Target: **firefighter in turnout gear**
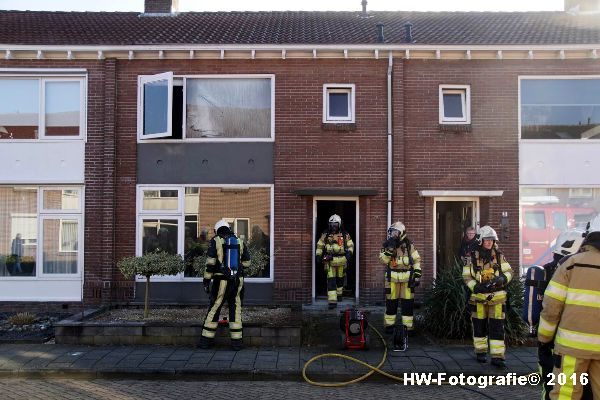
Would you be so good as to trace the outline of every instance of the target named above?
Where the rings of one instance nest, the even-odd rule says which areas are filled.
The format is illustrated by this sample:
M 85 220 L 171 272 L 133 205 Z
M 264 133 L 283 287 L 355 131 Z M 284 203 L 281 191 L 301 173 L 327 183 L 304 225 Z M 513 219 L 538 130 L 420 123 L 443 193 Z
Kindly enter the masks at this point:
M 478 363 L 487 362 L 488 342 L 489 336 L 489 349 L 493 365 L 501 368 L 505 367 L 504 321 L 505 317 L 507 296 L 506 287 L 513 274 L 511 267 L 497 247 L 498 237 L 494 229 L 486 225 L 479 230 L 479 246 L 474 250 L 463 269 L 463 278 L 471 293 L 469 300 L 469 306 L 471 313 L 474 347 Z
M 245 244 L 234 235 L 226 221 L 220 219 L 215 226 L 215 236 L 211 239 L 207 253 L 206 270 L 205 268 L 203 283 L 205 291 L 210 297 L 210 303 L 203 327 L 200 343 L 200 348 L 208 348 L 213 345 L 223 302 L 227 300 L 229 311 L 229 327 L 232 347 L 235 351 L 243 348 L 242 341 L 242 317 L 241 319 L 244 276 L 244 267 L 249 267 L 250 263 L 249 255 Z
M 396 222 L 389 227 L 387 234 L 387 240 L 383 243 L 379 258 L 380 262 L 386 266 L 385 282 L 386 304 L 384 319 L 384 326 L 387 333 L 392 333 L 395 325 L 398 306 L 399 301 L 401 307 L 402 323 L 410 332 L 413 328 L 414 288 L 419 285 L 421 276 L 420 255 L 406 235 L 406 229 L 403 223 Z
M 333 214 L 328 221 L 328 229 L 320 235 L 316 248 L 316 256 L 315 260 L 317 266 L 322 264 L 324 266 L 327 279 L 327 291 L 329 306 L 330 309 L 336 308 L 338 301 L 341 301 L 343 291 L 345 274 L 348 264 L 354 253 L 354 245 L 352 239 L 349 234 L 342 229 L 342 222 L 340 216 Z
M 542 266 L 545 272 L 545 280 L 537 282 L 541 290 L 545 291 L 559 263 L 565 257 L 577 253 L 581 246 L 585 236 L 585 231 L 579 228 L 573 228 L 561 232 L 557 238 L 553 247 L 553 260 Z M 538 362 L 541 372 L 543 382 L 542 399 L 549 400 L 550 398 L 549 394 L 552 389 L 550 382 L 554 364 L 553 355 L 554 341 L 543 344 L 538 347 Z
M 600 398 L 600 324 L 599 320 L 600 300 L 600 216 L 596 216 L 588 225 L 585 238 L 579 252 L 561 260 L 544 294 L 543 306 L 538 331 L 538 338 L 541 347 L 550 345 L 554 340 L 554 375 L 565 374 L 567 378 L 563 385 L 555 384 L 550 394 L 550 399 L 580 399 L 583 393 L 583 388 L 580 378 L 582 373 L 587 373 L 594 398 Z M 574 383 L 572 376 L 576 377 Z

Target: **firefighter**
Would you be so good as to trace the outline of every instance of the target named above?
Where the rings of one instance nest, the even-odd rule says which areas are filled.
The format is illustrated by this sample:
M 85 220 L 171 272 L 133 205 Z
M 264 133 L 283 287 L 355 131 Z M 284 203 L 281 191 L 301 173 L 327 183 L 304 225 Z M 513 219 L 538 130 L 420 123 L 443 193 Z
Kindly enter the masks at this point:
M 324 265 L 327 281 L 328 304 L 330 310 L 337 307 L 337 302 L 342 300 L 342 296 L 346 271 L 349 262 L 354 253 L 354 245 L 350 236 L 346 231 L 342 229 L 342 222 L 339 215 L 335 214 L 328 219 L 328 229 L 322 233 L 316 247 L 316 265 Z
M 553 250 L 553 260 L 543 265 L 546 280 L 540 282 L 539 288 L 544 291 L 549 283 L 561 259 L 567 256 L 574 254 L 578 252 L 585 236 L 585 231 L 577 228 L 564 230 L 557 238 Z M 549 384 L 551 373 L 553 369 L 553 354 L 554 342 L 541 345 L 538 349 L 538 361 L 542 376 L 543 382 L 542 399 L 549 400 L 549 394 L 552 388 Z
M 242 349 L 242 319 L 241 319 L 244 276 L 244 267 L 249 267 L 250 261 L 247 249 L 243 242 L 238 239 L 230 229 L 229 225 L 225 220 L 220 220 L 214 225 L 215 235 L 211 240 L 207 252 L 206 268 L 204 274 L 203 284 L 205 292 L 210 295 L 210 303 L 204 323 L 200 343 L 200 347 L 205 349 L 213 346 L 223 301 L 227 301 L 229 310 L 229 326 L 232 348 L 236 351 Z
M 504 321 L 506 309 L 506 300 L 507 296 L 506 287 L 512 276 L 512 269 L 497 246 L 498 237 L 494 229 L 486 225 L 479 230 L 479 244 L 467 260 L 467 264 L 463 268 L 463 278 L 471 293 L 469 300 L 469 306 L 471 313 L 474 347 L 477 361 L 481 363 L 487 362 L 488 344 L 489 335 L 489 349 L 492 365 L 501 368 L 505 367 Z
M 386 266 L 385 282 L 386 304 L 384 319 L 384 326 L 386 333 L 392 333 L 394 329 L 399 300 L 401 308 L 402 323 L 410 332 L 413 328 L 414 288 L 419 285 L 421 276 L 420 255 L 406 235 L 406 229 L 403 223 L 398 221 L 393 224 L 387 230 L 387 240 L 383 243 L 379 258 L 380 262 Z
M 598 320 L 598 311 L 600 307 L 600 216 L 596 216 L 588 225 L 585 238 L 579 252 L 561 260 L 545 292 L 538 331 L 538 339 L 542 349 L 554 342 L 554 376 L 558 377 L 560 373 L 568 378 L 554 385 L 550 395 L 550 399 L 581 399 L 583 391 L 582 373 L 587 373 L 594 398 L 600 398 L 600 324 Z

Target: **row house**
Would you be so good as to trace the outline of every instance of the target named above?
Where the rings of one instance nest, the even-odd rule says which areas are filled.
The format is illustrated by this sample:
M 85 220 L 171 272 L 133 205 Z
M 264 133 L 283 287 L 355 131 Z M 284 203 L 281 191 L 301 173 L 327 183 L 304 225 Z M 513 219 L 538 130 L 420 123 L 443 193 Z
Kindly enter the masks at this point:
M 158 247 L 185 257 L 188 264 L 184 274 L 153 278 L 152 299 L 161 303 L 194 304 L 207 302 L 192 261 L 203 255 L 217 219 L 225 218 L 255 252 L 255 267 L 247 281 L 246 302 L 260 304 L 306 304 L 325 301 L 325 276 L 314 264 L 314 246 L 330 215 L 337 212 L 356 243 L 356 254 L 348 273 L 347 296 L 367 305 L 383 302 L 383 268 L 376 259 L 390 222 L 402 220 L 422 257 L 425 291 L 440 270 L 452 265 L 464 227 L 490 224 L 499 231 L 503 251 L 514 268 L 542 262 L 556 234 L 567 227 L 581 226 L 600 210 L 600 81 L 598 12 L 566 3 L 566 12 L 486 13 L 446 12 L 380 12 L 363 9 L 355 12 L 175 12 L 169 2 L 147 0 L 144 13 L 0 11 L 0 305 L 8 309 L 35 307 L 63 308 L 141 300 L 144 282 L 122 277 L 115 263 L 126 256 L 143 254 Z

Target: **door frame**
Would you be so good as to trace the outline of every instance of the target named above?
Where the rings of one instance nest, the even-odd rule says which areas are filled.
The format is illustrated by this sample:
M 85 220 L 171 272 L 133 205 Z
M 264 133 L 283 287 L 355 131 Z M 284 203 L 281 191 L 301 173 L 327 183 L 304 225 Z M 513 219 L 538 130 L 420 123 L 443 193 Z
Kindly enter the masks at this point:
M 452 196 L 438 196 L 433 198 L 433 246 L 433 276 L 435 279 L 437 272 L 437 202 L 474 202 L 473 215 L 473 225 L 477 231 L 480 226 L 480 197 L 462 196 L 464 197 Z
M 359 274 L 359 262 L 358 262 L 360 255 L 359 245 L 360 243 L 359 238 L 360 234 L 359 205 L 359 196 L 348 197 L 342 196 L 341 197 L 335 196 L 313 196 L 313 211 L 312 244 L 311 246 L 312 250 L 311 265 L 312 263 L 312 275 L 311 279 L 312 285 L 311 293 L 312 299 L 312 303 L 315 303 L 316 299 L 316 270 L 315 259 L 317 232 L 316 233 L 317 215 L 317 201 L 351 201 L 355 202 L 356 235 L 357 236 L 352 238 L 354 243 L 354 255 L 356 268 L 355 275 L 356 273 L 355 292 L 355 301 L 358 301 L 359 297 L 359 283 L 360 279 Z

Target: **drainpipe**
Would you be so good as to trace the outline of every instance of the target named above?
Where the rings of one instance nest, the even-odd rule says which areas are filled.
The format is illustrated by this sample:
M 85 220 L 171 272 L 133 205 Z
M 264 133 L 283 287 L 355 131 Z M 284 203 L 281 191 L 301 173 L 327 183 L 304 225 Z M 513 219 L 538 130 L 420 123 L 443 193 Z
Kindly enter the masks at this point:
M 392 183 L 393 161 L 392 134 L 392 76 L 393 60 L 392 53 L 390 50 L 388 59 L 387 82 L 387 141 L 388 148 L 387 155 L 387 176 L 388 180 L 387 185 L 387 224 L 386 229 L 392 224 L 392 193 L 393 187 Z

